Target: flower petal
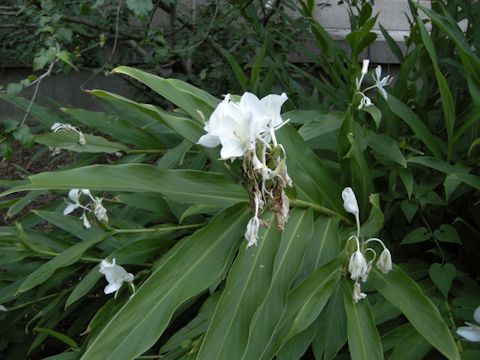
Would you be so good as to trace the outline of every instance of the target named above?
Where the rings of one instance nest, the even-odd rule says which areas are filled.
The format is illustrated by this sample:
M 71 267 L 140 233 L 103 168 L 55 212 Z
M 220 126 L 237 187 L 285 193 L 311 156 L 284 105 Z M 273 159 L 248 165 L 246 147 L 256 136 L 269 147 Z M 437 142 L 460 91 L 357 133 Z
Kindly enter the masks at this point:
M 474 315 L 473 315 L 476 322 L 480 324 L 480 305 L 479 308 L 478 306 L 474 312 Z
M 65 208 L 63 212 L 63 215 L 67 215 L 73 212 L 77 207 L 77 205 L 75 204 L 68 203 L 68 204 Z
M 198 144 L 199 144 L 206 147 L 213 148 L 219 145 L 220 145 L 220 140 L 217 136 L 209 134 L 204 134 L 206 135 L 201 136 L 199 140 L 198 139 Z
M 230 138 L 222 143 L 222 148 L 220 153 L 222 160 L 233 159 L 238 157 L 242 157 L 244 153 L 244 148 L 240 141 L 239 140 L 234 138 Z
M 104 288 L 104 292 L 105 294 L 109 294 L 115 292 L 121 287 L 122 283 L 122 282 L 117 283 L 115 282 L 113 283 L 111 283 Z
M 281 108 L 283 104 L 288 99 L 287 94 L 283 93 L 280 95 L 272 94 L 268 95 L 261 99 L 261 103 L 262 103 L 271 119 L 273 127 L 279 126 L 283 121 L 281 117 Z
M 480 342 L 480 327 L 465 326 L 457 328 L 457 334 L 462 337 L 469 341 L 476 342 Z

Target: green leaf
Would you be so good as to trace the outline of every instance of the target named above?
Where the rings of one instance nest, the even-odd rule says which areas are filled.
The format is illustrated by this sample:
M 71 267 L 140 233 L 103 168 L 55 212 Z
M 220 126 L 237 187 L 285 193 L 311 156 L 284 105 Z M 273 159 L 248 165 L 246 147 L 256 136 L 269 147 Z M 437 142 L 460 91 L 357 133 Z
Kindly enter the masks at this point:
M 275 255 L 280 245 L 281 233 L 276 229 L 276 225 L 272 220 L 273 216 L 269 215 L 266 221 L 271 222 L 268 229 L 261 229 L 258 245 L 247 248 L 243 245 L 233 264 L 226 281 L 226 285 L 221 297 L 213 318 L 205 336 L 197 357 L 198 360 L 205 359 L 212 360 L 230 357 L 240 359 L 245 350 L 248 339 L 250 324 L 257 308 L 261 305 L 268 291 L 269 286 L 272 280 L 272 273 L 274 266 Z
M 268 38 L 266 38 L 255 59 L 255 61 L 253 65 L 251 73 L 250 82 L 252 87 L 252 91 L 253 93 L 257 93 L 260 77 L 260 75 L 261 67 L 265 57 L 268 42 Z
M 208 118 L 213 110 L 220 101 L 205 91 L 191 85 L 180 80 L 174 79 L 165 79 L 142 71 L 134 68 L 124 66 L 120 66 L 111 71 L 117 73 L 127 75 L 141 82 L 182 109 L 194 119 L 196 119 L 201 125 L 204 120 Z
M 65 309 L 69 308 L 68 307 L 88 293 L 96 284 L 103 275 L 99 271 L 99 267 L 96 266 L 90 270 L 87 275 L 85 275 L 75 287 L 67 299 L 65 305 Z
M 307 248 L 312 239 L 313 231 L 313 214 L 311 210 L 294 209 L 291 214 L 282 235 L 279 249 L 275 257 L 275 261 L 270 285 L 263 301 L 256 311 L 250 323 L 250 327 L 248 339 L 242 359 L 260 359 L 265 349 L 265 345 L 272 341 L 271 339 L 275 334 L 274 330 L 278 325 L 285 310 L 286 306 L 288 291 L 300 268 Z M 325 304 L 328 299 L 320 299 L 314 296 L 310 300 L 309 306 L 310 311 L 316 305 L 320 306 L 321 301 L 325 300 Z
M 34 333 L 41 333 L 49 335 L 61 341 L 71 347 L 71 348 L 78 349 L 78 345 L 73 339 L 66 335 L 52 329 L 45 328 L 39 327 L 35 327 L 33 330 Z
M 119 151 L 128 152 L 129 148 L 125 145 L 117 142 L 111 142 L 102 137 L 88 134 L 84 134 L 86 144 L 80 144 L 78 136 L 75 132 L 69 131 L 60 131 L 62 132 L 39 134 L 34 136 L 35 142 L 54 148 L 67 150 L 75 152 L 96 153 L 103 153 L 112 154 Z
M 395 347 L 389 359 L 390 360 L 402 360 L 406 359 L 413 360 L 419 360 L 424 359 L 425 355 L 431 350 L 431 346 L 417 331 L 413 331 L 401 339 Z
M 365 107 L 362 108 L 362 110 L 370 114 L 374 121 L 376 126 L 377 131 L 378 131 L 381 121 L 382 117 L 382 113 L 381 112 L 376 106 L 372 105 L 371 106 Z
M 392 111 L 394 113 L 403 120 L 407 123 L 407 124 L 412 130 L 417 138 L 422 141 L 435 157 L 442 158 L 442 152 L 436 138 L 422 121 L 409 107 L 399 100 L 392 95 L 390 93 L 387 99 L 387 103 Z
M 329 301 L 328 305 L 317 320 L 315 325 L 316 335 L 313 341 L 312 346 L 316 359 L 333 359 L 343 346 L 347 340 L 347 329 L 346 316 L 344 304 L 344 299 L 342 285 L 338 283 Z
M 435 263 L 430 266 L 429 275 L 432 280 L 437 287 L 444 296 L 446 298 L 448 298 L 448 294 L 450 290 L 452 283 L 456 276 L 456 269 L 454 265 L 449 263 L 443 264 Z
M 367 131 L 366 135 L 368 143 L 368 146 L 381 156 L 386 158 L 399 164 L 403 167 L 407 167 L 407 163 L 404 156 L 399 147 L 396 141 L 386 134 L 377 134 L 372 131 L 368 130 Z
M 140 17 L 144 17 L 148 15 L 153 9 L 153 5 L 152 0 L 127 0 L 126 2 L 127 6 L 136 16 Z
M 457 231 L 452 225 L 448 224 L 442 224 L 439 228 L 433 232 L 433 234 L 438 241 L 449 243 L 462 244 L 462 242 Z
M 398 266 L 394 265 L 393 270 L 387 274 L 382 273 L 376 269 L 373 269 L 368 280 L 384 297 L 401 311 L 417 331 L 434 347 L 447 358 L 451 360 L 459 360 L 460 356 L 454 340 L 449 329 L 435 305 L 425 296 L 417 284 L 401 270 Z
M 226 207 L 235 203 L 248 201 L 245 190 L 238 185 L 231 183 L 219 174 L 187 170 L 166 170 L 156 168 L 150 165 L 136 164 L 129 165 L 96 165 L 61 171 L 40 173 L 29 177 L 30 184 L 17 187 L 5 191 L 1 196 L 16 192 L 29 190 L 60 189 L 67 190 L 77 188 L 94 190 L 144 192 L 151 192 L 163 194 L 175 201 L 186 203 L 202 203 Z
M 131 299 L 120 309 L 88 347 L 81 359 L 127 360 L 134 359 L 150 348 L 159 338 L 173 317 L 178 308 L 188 300 L 208 289 L 226 269 L 228 256 L 237 245 L 244 231 L 250 211 L 238 206 L 226 210 L 214 217 L 207 226 L 180 242 L 164 256 L 164 260 L 147 280 L 142 285 Z
M 248 87 L 248 78 L 243 70 L 237 61 L 234 56 L 227 51 L 226 50 L 222 50 L 222 54 L 226 59 L 230 65 L 235 76 L 242 90 L 243 91 L 247 91 Z
M 107 238 L 110 234 L 107 235 L 95 237 L 91 239 L 76 243 L 52 259 L 43 264 L 25 279 L 17 290 L 18 293 L 25 292 L 39 285 L 49 278 L 58 269 L 66 267 L 75 263 L 81 258 L 84 252 Z
M 347 332 L 349 349 L 350 355 L 353 360 L 383 359 L 383 353 L 382 346 L 378 332 L 374 322 L 368 300 L 361 300 L 355 304 L 352 297 L 353 291 L 353 287 L 350 280 L 343 278 L 342 283 L 344 291 L 344 304 L 347 317 Z
M 22 84 L 18 83 L 9 83 L 6 89 L 7 94 L 10 95 L 15 95 L 19 93 L 23 90 L 23 88 Z
M 431 233 L 427 228 L 423 227 L 418 227 L 407 234 L 403 239 L 400 244 L 403 245 L 418 243 L 427 241 L 431 238 L 432 234 Z
M 78 71 L 78 69 L 72 62 L 72 55 L 70 52 L 66 51 L 62 51 L 58 53 L 57 52 L 56 57 L 68 65 L 75 70 Z

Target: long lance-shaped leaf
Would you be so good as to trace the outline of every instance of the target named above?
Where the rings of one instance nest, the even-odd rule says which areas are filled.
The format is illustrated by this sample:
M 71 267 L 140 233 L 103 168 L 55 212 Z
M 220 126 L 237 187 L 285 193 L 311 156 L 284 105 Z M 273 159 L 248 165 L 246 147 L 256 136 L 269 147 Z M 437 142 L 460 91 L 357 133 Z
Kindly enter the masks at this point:
M 127 110 L 133 116 L 145 117 L 153 122 L 154 121 L 165 125 L 184 138 L 195 144 L 203 133 L 201 124 L 181 114 L 176 114 L 162 110 L 150 104 L 144 104 L 133 101 L 119 95 L 100 90 L 92 90 L 88 92 L 113 105 L 120 110 Z
M 352 297 L 353 289 L 350 280 L 343 279 L 342 283 L 344 290 L 344 302 L 347 318 L 347 332 L 350 355 L 353 360 L 368 360 L 383 359 L 383 351 L 381 341 L 375 325 L 368 300 L 362 300 L 355 304 Z
M 395 97 L 389 93 L 387 103 L 392 111 L 396 115 L 406 122 L 407 124 L 412 130 L 417 138 L 423 142 L 427 148 L 431 151 L 433 155 L 438 158 L 442 158 L 442 152 L 436 137 L 432 134 L 428 128 L 416 114 L 406 105 Z
M 138 69 L 125 66 L 121 66 L 114 69 L 112 72 L 129 76 L 141 82 L 170 101 L 190 115 L 191 117 L 200 121 L 203 120 L 202 117 L 208 118 L 210 114 L 218 103 L 220 101 L 206 92 L 180 80 L 174 79 L 165 79 L 145 72 Z
M 266 296 L 263 302 L 257 310 L 251 322 L 248 342 L 244 353 L 242 359 L 259 359 L 265 348 L 265 344 L 269 342 L 270 337 L 274 335 L 274 330 L 280 321 L 285 310 L 288 291 L 302 264 L 305 252 L 312 238 L 313 232 L 313 214 L 311 210 L 305 210 L 295 209 L 290 216 L 283 234 L 279 250 L 276 256 L 271 283 Z
M 339 263 L 336 259 L 314 271 L 292 291 L 289 294 L 287 298 L 287 307 L 284 313 L 281 321 L 274 331 L 275 335 L 270 337 L 270 341 L 264 345 L 265 350 L 262 355 L 258 360 L 271 360 L 279 350 L 283 344 L 287 342 L 289 338 L 289 334 L 295 319 L 303 307 L 306 301 L 315 297 L 326 289 L 332 281 L 337 282 L 340 276 L 340 267 Z
M 207 226 L 181 242 L 171 250 L 170 254 L 165 255 L 166 259 L 156 271 L 151 275 L 126 304 L 108 323 L 91 344 L 83 356 L 83 360 L 99 359 L 106 360 L 127 360 L 134 359 L 150 348 L 159 338 L 171 320 L 175 312 L 183 303 L 206 290 L 213 284 L 224 271 L 233 247 L 237 246 L 247 222 L 249 212 L 244 206 L 238 206 L 228 209 L 215 216 Z
M 439 66 L 435 48 L 432 40 L 422 20 L 417 15 L 417 25 L 419 29 L 422 40 L 428 53 L 434 67 L 434 70 L 438 85 L 441 97 L 441 102 L 445 120 L 445 126 L 447 131 L 448 143 L 448 157 L 451 158 L 453 149 L 453 140 L 455 124 L 455 116 L 456 118 L 454 100 L 447 81 L 446 77 L 443 75 Z
M 298 193 L 298 198 L 314 204 L 324 206 L 334 213 L 345 214 L 341 202 L 341 185 L 331 172 L 311 150 L 293 127 L 287 125 L 278 131 L 277 137 L 279 141 L 286 149 L 288 169 Z
M 197 357 L 198 360 L 221 360 L 229 358 L 240 359 L 248 340 L 250 323 L 255 311 L 264 299 L 271 281 L 275 256 L 279 248 L 281 234 L 276 228 L 275 223 L 271 223 L 268 229 L 262 232 L 257 246 L 247 248 L 243 247 L 233 265 L 227 280 L 226 286 L 221 297 L 218 305 Z M 272 216 L 265 220 L 272 222 Z
M 375 269 L 372 272 L 369 278 L 369 282 L 390 302 L 400 310 L 419 333 L 434 347 L 447 358 L 453 360 L 459 360 L 460 356 L 454 340 L 448 328 L 435 305 L 425 296 L 417 284 L 397 266 L 394 266 L 393 270 L 386 275 Z
M 21 191 L 50 189 L 65 190 L 79 188 L 94 190 L 161 193 L 175 201 L 186 203 L 202 203 L 227 207 L 235 203 L 249 201 L 243 188 L 226 180 L 222 175 L 200 171 L 159 169 L 150 165 L 136 164 L 127 165 L 95 165 L 62 171 L 41 173 L 29 177 L 30 184 L 24 185 L 7 190 L 1 196 Z

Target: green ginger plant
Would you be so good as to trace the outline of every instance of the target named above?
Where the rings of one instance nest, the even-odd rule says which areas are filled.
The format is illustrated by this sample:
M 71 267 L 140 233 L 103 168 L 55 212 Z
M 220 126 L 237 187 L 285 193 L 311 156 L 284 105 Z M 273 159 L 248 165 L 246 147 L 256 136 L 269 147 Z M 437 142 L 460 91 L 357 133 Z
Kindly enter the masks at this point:
M 2 228 L 3 269 L 12 275 L 2 282 L 3 320 L 11 326 L 22 326 L 21 318 L 31 316 L 27 328 L 39 334 L 26 340 L 32 352 L 49 336 L 65 343 L 72 349 L 61 355 L 66 358 L 97 359 L 176 358 L 221 359 L 228 357 L 243 359 L 300 358 L 312 342 L 317 356 L 331 358 L 347 344 L 352 359 L 384 358 L 384 352 L 378 325 L 391 317 L 380 314 L 383 308 L 403 313 L 415 335 L 449 359 L 460 359 L 455 340 L 436 307 L 403 269 L 391 263 L 388 250 L 373 237 L 382 229 L 383 218 L 378 195 L 356 199 L 352 189 L 343 189 L 341 167 L 320 160 L 279 110 L 286 96 L 272 95 L 259 101 L 252 93 L 220 101 L 206 92 L 181 81 L 161 78 L 127 66 L 113 71 L 138 80 L 174 104 L 174 112 L 98 90 L 89 92 L 106 102 L 118 116 L 75 109 L 63 109 L 72 125 L 60 131 L 37 135 L 37 141 L 56 149 L 90 153 L 110 151 L 112 164 L 75 167 L 71 169 L 33 175 L 6 190 L 3 195 L 26 191 L 90 189 L 70 192 L 67 206 L 61 198 L 35 211 L 13 226 Z M 116 292 L 115 298 L 108 299 L 98 287 L 104 287 L 103 273 L 108 283 L 105 293 Z M 351 135 L 347 134 L 351 153 L 358 154 Z M 205 146 L 222 145 L 221 160 L 217 149 L 196 145 L 198 141 Z M 87 126 L 106 136 L 86 134 Z M 135 284 L 136 291 L 129 292 L 123 282 Z M 147 147 L 149 135 L 161 139 Z M 37 228 L 42 221 L 52 224 L 42 231 Z M 223 160 L 242 157 L 243 164 Z M 82 214 L 80 220 L 67 214 Z M 102 190 L 103 203 L 96 194 Z M 368 63 L 361 75 L 366 75 Z

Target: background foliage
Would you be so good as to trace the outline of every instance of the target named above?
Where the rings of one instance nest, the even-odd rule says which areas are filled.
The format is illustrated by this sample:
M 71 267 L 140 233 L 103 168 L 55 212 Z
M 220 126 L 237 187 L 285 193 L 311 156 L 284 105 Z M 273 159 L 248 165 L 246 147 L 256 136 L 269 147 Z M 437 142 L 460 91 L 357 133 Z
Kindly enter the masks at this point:
M 194 26 L 189 14 L 173 11 L 174 4 L 146 1 L 69 3 L 21 2 L 12 6 L 24 31 L 15 36 L 3 25 L 4 48 L 38 70 L 67 71 L 87 67 L 107 70 L 122 62 L 134 63 L 151 74 L 123 66 L 114 70 L 145 90 L 143 98 L 130 100 L 98 89 L 89 92 L 105 105 L 105 113 L 66 108 L 61 113 L 33 104 L 29 113 L 40 125 L 31 134 L 20 120 L 3 123 L 3 137 L 15 141 L 63 149 L 59 172 L 33 175 L 16 181 L 2 180 L 7 193 L 30 189 L 23 197 L 2 197 L 8 224 L 0 228 L 0 301 L 9 312 L 0 312 L 1 349 L 7 360 L 56 355 L 55 359 L 113 359 L 160 355 L 166 359 L 207 358 L 335 358 L 419 358 L 465 358 L 478 358 L 479 346 L 459 340 L 454 328 L 472 319 L 473 310 L 479 305 L 478 266 L 480 233 L 479 122 L 480 113 L 479 2 L 459 1 L 432 1 L 432 11 L 411 5 L 411 34 L 404 52 L 382 31 L 401 65 L 386 99 L 371 93 L 375 105 L 360 111 L 354 85 L 360 71 L 360 52 L 374 41 L 375 15 L 367 2 L 349 2 L 352 30 L 348 38 L 349 52 L 339 47 L 312 16 L 313 1 L 300 2 L 302 22 L 294 22 L 284 10 L 294 3 L 275 3 L 271 10 L 259 1 L 209 2 L 199 10 Z M 279 140 L 287 149 L 289 170 L 295 185 L 290 195 L 294 209 L 284 234 L 266 228 L 257 248 L 246 250 L 241 238 L 248 218 L 248 197 L 239 182 L 241 168 L 218 161 L 218 151 L 195 146 L 204 124 L 222 93 L 248 91 L 263 95 L 284 90 L 290 97 L 284 117 L 292 120 L 279 134 Z M 398 266 L 388 275 L 375 271 L 367 284 L 368 299 L 352 305 L 350 283 L 337 271 L 344 260 L 343 245 L 351 229 L 341 205 L 342 186 L 353 186 L 360 202 L 364 236 L 378 236 L 387 243 Z M 104 197 L 110 220 L 108 226 L 97 224 L 87 232 L 77 218 L 62 216 L 65 193 L 72 188 L 87 188 Z M 132 300 L 125 287 L 116 299 L 103 296 L 104 281 L 96 266 L 106 255 L 126 267 L 140 287 Z M 289 56 L 300 33 L 322 50 L 305 64 L 291 63 Z M 83 129 L 88 144 L 80 146 L 72 134 L 47 132 L 54 122 L 70 123 Z M 155 5 L 176 14 L 168 31 L 150 26 Z M 27 111 L 31 100 L 14 96 L 18 89 L 9 88 L 0 97 Z M 42 40 L 35 42 L 24 33 L 32 24 Z M 208 93 L 173 78 L 201 85 Z M 1 10 L 5 25 L 13 18 Z M 456 25 L 468 20 L 466 32 Z

